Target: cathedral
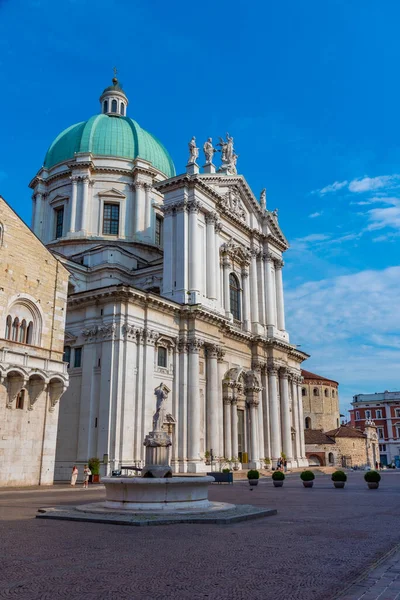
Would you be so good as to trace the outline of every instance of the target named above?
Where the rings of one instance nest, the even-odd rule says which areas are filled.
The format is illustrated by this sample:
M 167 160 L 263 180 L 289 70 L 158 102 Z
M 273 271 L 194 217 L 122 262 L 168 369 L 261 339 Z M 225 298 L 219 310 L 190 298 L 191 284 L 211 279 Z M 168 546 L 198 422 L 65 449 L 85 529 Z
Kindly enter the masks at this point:
M 206 472 L 206 457 L 224 457 L 244 468 L 259 467 L 267 457 L 273 466 L 284 455 L 290 467 L 306 467 L 302 398 L 301 364 L 308 356 L 291 343 L 285 327 L 282 254 L 289 247 L 278 223 L 278 212 L 267 210 L 265 189 L 258 198 L 238 171 L 233 139 L 228 134 L 215 145 L 210 137 L 201 148 L 205 160 L 200 160 L 195 137 L 189 143 L 189 160 L 184 172 L 177 174 L 171 156 L 161 142 L 128 116 L 128 99 L 116 76 L 100 97 L 100 113 L 61 132 L 50 146 L 42 167 L 29 185 L 33 191 L 33 231 L 69 272 L 64 360 L 68 365 L 69 387 L 60 400 L 55 466 L 55 480 L 68 480 L 72 464 L 83 464 L 92 456 L 103 460 L 103 473 L 127 465 L 141 466 L 144 458 L 144 438 L 151 428 L 156 403 L 155 390 L 161 385 L 168 399 L 164 427 L 172 435 L 171 464 L 175 473 Z

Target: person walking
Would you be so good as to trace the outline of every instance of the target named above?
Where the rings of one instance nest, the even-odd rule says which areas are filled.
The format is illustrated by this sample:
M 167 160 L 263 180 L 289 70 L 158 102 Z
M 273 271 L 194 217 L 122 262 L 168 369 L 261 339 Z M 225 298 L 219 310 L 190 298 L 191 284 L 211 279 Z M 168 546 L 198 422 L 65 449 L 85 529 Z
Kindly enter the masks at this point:
M 84 480 L 83 487 L 84 489 L 88 489 L 89 476 L 92 474 L 91 471 L 87 465 L 84 465 Z
M 78 468 L 74 464 L 71 475 L 71 480 L 70 484 L 71 486 L 75 486 L 77 480 L 78 474 Z
M 287 461 L 285 458 L 284 463 L 284 472 L 287 472 Z

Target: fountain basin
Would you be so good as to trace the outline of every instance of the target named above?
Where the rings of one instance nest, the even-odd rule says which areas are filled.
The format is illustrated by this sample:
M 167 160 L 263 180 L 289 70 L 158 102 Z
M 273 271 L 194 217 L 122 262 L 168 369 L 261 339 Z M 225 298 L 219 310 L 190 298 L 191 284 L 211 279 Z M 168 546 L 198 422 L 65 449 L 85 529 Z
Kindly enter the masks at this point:
M 208 485 L 214 481 L 214 477 L 209 476 L 201 477 L 180 477 L 158 478 L 126 477 L 105 477 L 101 479 L 106 489 L 106 500 L 104 508 L 138 512 L 163 511 L 194 511 L 211 509 L 213 503 L 208 500 Z

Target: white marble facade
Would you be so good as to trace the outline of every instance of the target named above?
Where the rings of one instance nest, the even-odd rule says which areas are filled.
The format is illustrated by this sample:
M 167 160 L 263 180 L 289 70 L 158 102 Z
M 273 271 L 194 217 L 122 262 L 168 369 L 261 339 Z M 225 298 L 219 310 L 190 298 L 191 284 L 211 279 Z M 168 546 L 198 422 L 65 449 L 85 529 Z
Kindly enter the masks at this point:
M 172 437 L 171 463 L 175 472 L 200 472 L 208 469 L 203 458 L 207 450 L 215 456 L 238 459 L 245 467 L 259 467 L 266 456 L 275 464 L 283 451 L 290 466 L 307 466 L 304 442 L 300 364 L 307 356 L 290 343 L 285 327 L 282 254 L 289 246 L 278 224 L 277 211 L 269 211 L 254 195 L 243 176 L 236 173 L 236 154 L 232 170 L 224 163 L 219 173 L 209 161 L 202 172 L 193 160 L 182 175 L 168 178 L 147 160 L 77 154 L 71 160 L 40 171 L 31 184 L 34 191 L 33 227 L 36 234 L 59 256 L 71 273 L 66 326 L 66 358 L 69 362 L 70 385 L 60 404 L 55 480 L 67 479 L 72 465 L 85 463 L 92 456 L 109 458 L 104 471 L 123 465 L 142 464 L 145 449 L 142 441 L 150 429 L 155 406 L 154 390 L 162 381 L 169 387 L 167 428 Z M 119 226 L 117 235 L 103 235 L 104 202 L 119 205 Z M 65 209 L 61 235 L 54 239 L 56 208 Z

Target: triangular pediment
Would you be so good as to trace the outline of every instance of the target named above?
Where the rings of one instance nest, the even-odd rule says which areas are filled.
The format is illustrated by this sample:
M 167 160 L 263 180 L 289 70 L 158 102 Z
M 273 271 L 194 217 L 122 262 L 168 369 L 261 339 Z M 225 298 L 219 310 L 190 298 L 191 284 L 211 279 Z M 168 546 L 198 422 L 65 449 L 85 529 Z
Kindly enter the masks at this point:
M 116 198 L 114 197 L 121 198 L 126 198 L 125 194 L 114 188 L 110 188 L 112 189 L 100 191 L 99 190 L 98 195 L 104 197 L 111 197 Z
M 274 239 L 278 240 L 288 248 L 289 244 L 282 231 L 278 223 L 277 213 L 274 211 L 266 211 L 267 218 L 268 232 Z
M 75 342 L 77 338 L 77 337 L 70 333 L 71 332 L 65 331 L 64 339 L 66 344 Z
M 49 204 L 57 203 L 58 202 L 67 200 L 69 198 L 65 195 L 63 195 L 57 194 L 56 196 L 52 198 L 49 202 Z

